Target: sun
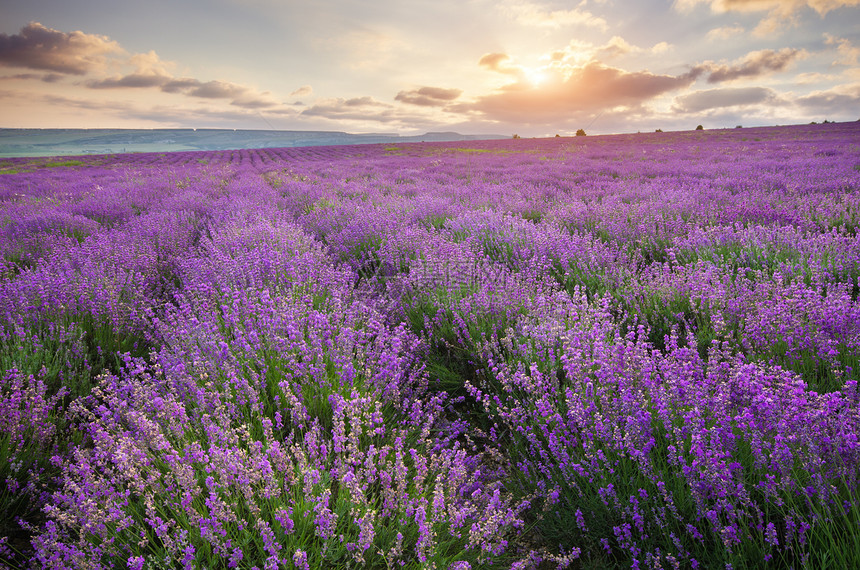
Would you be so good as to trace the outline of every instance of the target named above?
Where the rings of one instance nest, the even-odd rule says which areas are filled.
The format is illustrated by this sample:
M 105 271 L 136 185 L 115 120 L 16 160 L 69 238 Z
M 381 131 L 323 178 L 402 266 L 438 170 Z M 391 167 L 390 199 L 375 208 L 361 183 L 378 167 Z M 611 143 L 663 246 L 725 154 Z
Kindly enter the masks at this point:
M 529 83 L 533 86 L 537 87 L 541 85 L 547 81 L 548 76 L 545 70 L 541 68 L 524 68 L 523 71 L 525 77 Z

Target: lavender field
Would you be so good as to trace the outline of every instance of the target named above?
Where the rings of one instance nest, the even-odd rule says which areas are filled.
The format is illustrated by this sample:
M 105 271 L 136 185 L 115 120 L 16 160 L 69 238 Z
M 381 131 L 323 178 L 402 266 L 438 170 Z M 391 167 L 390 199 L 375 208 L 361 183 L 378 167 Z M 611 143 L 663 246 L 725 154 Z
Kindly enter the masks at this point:
M 148 569 L 245 568 L 858 568 L 860 552 L 860 123 L 585 137 L 0 160 L 0 559 L 12 568 Z

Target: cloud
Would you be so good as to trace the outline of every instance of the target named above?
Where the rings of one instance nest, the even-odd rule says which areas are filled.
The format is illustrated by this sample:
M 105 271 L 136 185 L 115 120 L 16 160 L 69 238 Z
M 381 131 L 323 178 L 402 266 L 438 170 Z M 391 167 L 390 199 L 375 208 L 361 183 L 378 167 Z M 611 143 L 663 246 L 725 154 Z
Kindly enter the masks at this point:
M 358 97 L 346 99 L 338 99 L 347 107 L 382 107 L 389 108 L 391 105 L 376 100 L 369 96 L 365 96 L 361 97 Z
M 265 121 L 256 110 L 196 104 L 195 106 L 142 104 L 129 101 L 98 100 L 91 97 L 85 98 L 70 97 L 52 94 L 12 93 L 16 99 L 24 98 L 47 105 L 56 112 L 82 116 L 95 112 L 99 117 L 112 116 L 119 122 L 140 120 L 149 125 L 188 127 L 222 127 L 229 126 L 260 128 Z M 265 112 L 270 119 L 274 116 L 288 120 L 298 116 L 296 109 L 280 108 Z M 79 109 L 80 113 L 68 112 Z
M 124 53 L 117 43 L 104 36 L 89 34 L 77 31 L 67 33 L 48 28 L 37 22 L 31 22 L 22 28 L 19 34 L 9 35 L 0 33 L 0 65 L 38 70 L 50 71 L 62 74 L 81 75 L 102 68 L 108 55 Z
M 603 62 L 629 55 L 663 55 L 674 49 L 674 45 L 664 41 L 659 42 L 651 47 L 646 48 L 631 44 L 621 36 L 613 36 L 604 45 L 596 45 L 586 41 L 575 39 L 570 41 L 567 46 L 544 55 L 541 59 L 549 62 L 548 67 L 580 67 L 590 63 Z M 518 66 L 508 63 L 505 67 L 505 71 L 509 73 L 518 73 L 522 70 Z
M 161 90 L 166 93 L 178 93 L 198 87 L 202 83 L 198 80 L 193 78 L 168 78 L 170 79 L 161 85 Z
M 767 12 L 766 16 L 759 24 L 754 31 L 755 35 L 763 36 L 776 32 L 787 23 L 794 23 L 797 16 L 805 9 L 812 9 L 823 17 L 830 11 L 845 7 L 853 7 L 860 6 L 860 0 L 676 0 L 674 6 L 681 11 L 689 11 L 697 5 L 704 3 L 709 5 L 712 11 L 716 13 L 737 12 Z
M 598 49 L 598 54 L 604 58 L 610 58 L 625 55 L 631 52 L 641 51 L 641 49 L 628 43 L 628 42 L 619 36 L 613 36 L 608 42 L 607 44 Z
M 707 79 L 708 83 L 715 83 L 743 78 L 758 77 L 769 73 L 783 71 L 796 60 L 805 58 L 809 54 L 804 50 L 789 48 L 784 48 L 778 51 L 766 50 L 751 52 L 739 62 L 732 65 L 703 64 L 710 72 Z
M 148 89 L 157 88 L 166 93 L 173 94 L 182 94 L 186 96 L 205 99 L 229 99 L 231 105 L 250 109 L 260 109 L 273 107 L 280 104 L 267 93 L 259 93 L 252 88 L 230 82 L 214 80 L 204 82 L 195 78 L 178 78 L 172 75 L 171 69 L 175 67 L 174 63 L 162 60 L 154 51 L 130 56 L 125 64 L 134 66 L 135 70 L 129 74 L 86 81 L 85 85 L 92 89 Z
M 838 75 L 815 72 L 809 72 L 807 73 L 803 73 L 793 76 L 793 83 L 800 85 L 810 85 L 819 84 L 827 82 L 828 83 L 840 80 Z
M 115 42 L 106 37 L 83 33 L 78 31 L 67 33 L 48 28 L 36 22 L 31 22 L 16 35 L 0 34 L 0 65 L 55 72 L 41 75 L 30 73 L 20 74 L 11 77 L 21 79 L 38 79 L 45 82 L 56 83 L 66 75 L 88 75 L 92 77 L 82 83 L 86 87 L 99 90 L 116 89 L 158 89 L 166 93 L 179 93 L 189 97 L 208 99 L 229 99 L 231 105 L 247 109 L 265 109 L 281 105 L 267 93 L 259 93 L 253 88 L 225 81 L 204 81 L 194 78 L 177 78 L 171 73 L 177 64 L 163 60 L 153 51 L 129 55 Z M 125 74 L 98 78 L 99 72 L 109 65 L 133 70 Z
M 498 6 L 502 13 L 511 19 L 523 25 L 535 27 L 557 28 L 575 25 L 580 25 L 597 28 L 605 31 L 608 27 L 606 20 L 593 14 L 588 11 L 577 8 L 566 10 L 547 10 L 535 3 L 515 1 L 507 1 Z
M 230 99 L 230 105 L 251 109 L 259 109 L 277 106 L 279 103 L 271 98 L 269 93 L 259 93 L 248 87 L 229 82 L 215 80 L 200 83 L 186 90 L 185 94 L 189 96 L 207 99 Z
M 817 91 L 800 97 L 790 97 L 765 87 L 731 88 L 721 88 L 695 92 L 677 97 L 671 109 L 676 114 L 708 112 L 708 116 L 712 118 L 720 115 L 720 111 L 728 109 L 747 111 L 751 109 L 756 113 L 773 117 L 782 116 L 782 120 L 795 121 L 804 117 L 821 120 L 825 118 L 841 120 L 857 120 L 857 110 L 860 106 L 860 82 L 851 84 L 838 86 L 828 90 Z
M 711 41 L 726 40 L 745 33 L 744 27 L 737 24 L 730 26 L 725 26 L 713 29 L 706 34 L 706 38 Z
M 173 70 L 177 66 L 173 62 L 162 60 L 154 50 L 148 52 L 135 54 L 128 58 L 128 64 L 135 67 L 137 72 L 143 74 L 150 74 L 167 76 L 171 76 Z
M 239 97 L 246 93 L 247 89 L 241 86 L 232 83 L 215 80 L 201 83 L 186 92 L 190 96 L 210 99 L 229 98 L 234 98 Z
M 367 96 L 352 98 L 334 98 L 320 99 L 297 115 L 296 120 L 317 128 L 335 126 L 340 129 L 347 124 L 363 130 L 376 129 L 380 123 L 388 129 L 412 129 L 422 127 L 439 126 L 438 118 L 428 114 L 422 109 L 411 108 L 389 104 Z
M 391 105 L 378 101 L 368 96 L 348 99 L 336 98 L 321 100 L 301 112 L 302 116 L 320 117 L 338 120 L 365 120 L 381 122 L 390 122 L 396 120 Z
M 125 76 L 90 81 L 85 84 L 92 89 L 117 89 L 122 88 L 135 89 L 158 88 L 163 92 L 173 94 L 180 93 L 190 97 L 206 99 L 230 99 L 230 105 L 253 109 L 273 107 L 280 104 L 272 98 L 269 93 L 258 93 L 251 88 L 233 83 L 216 80 L 203 82 L 193 78 L 174 78 L 170 76 L 151 73 L 140 73 L 136 72 Z
M 507 85 L 493 93 L 479 98 L 473 102 L 451 106 L 451 110 L 466 113 L 477 113 L 493 120 L 529 124 L 549 124 L 565 121 L 573 114 L 582 115 L 615 108 L 637 109 L 644 103 L 660 95 L 691 85 L 702 70 L 694 70 L 680 76 L 656 75 L 646 71 L 630 72 L 593 61 L 581 67 L 553 68 L 547 71 L 548 77 L 538 88 L 523 79 Z
M 53 106 L 64 106 L 89 110 L 119 110 L 127 111 L 130 107 L 126 104 L 120 103 L 110 103 L 107 107 L 103 101 L 96 101 L 88 99 L 79 99 L 66 97 L 57 95 L 50 94 L 40 96 L 41 99 Z
M 674 111 L 684 113 L 695 113 L 711 109 L 762 104 L 774 105 L 784 103 L 773 89 L 761 87 L 749 87 L 745 88 L 722 88 L 699 91 L 677 97 L 673 106 Z
M 313 89 L 311 85 L 302 85 L 302 86 L 290 93 L 290 97 L 303 97 L 311 95 L 313 93 Z
M 808 112 L 820 115 L 840 116 L 848 120 L 854 120 L 860 108 L 860 83 L 839 86 L 829 90 L 815 92 L 797 99 L 796 104 Z
M 22 74 L 17 74 L 9 76 L 5 76 L 6 79 L 33 80 L 41 81 L 47 83 L 55 83 L 63 79 L 66 76 L 56 73 L 40 74 L 42 73 L 24 73 Z
M 481 66 L 493 71 L 501 73 L 518 73 L 518 68 L 510 64 L 511 59 L 509 55 L 502 53 L 488 53 L 481 57 L 478 63 Z
M 89 81 L 85 84 L 92 89 L 140 88 L 161 87 L 170 81 L 171 78 L 152 74 L 147 74 L 133 73 L 129 75 Z
M 94 89 L 143 88 L 164 87 L 175 79 L 170 70 L 175 67 L 175 64 L 160 59 L 156 52 L 152 51 L 146 53 L 134 54 L 125 61 L 117 62 L 126 67 L 131 66 L 135 70 L 127 75 L 90 80 L 86 82 L 87 86 Z
M 273 108 L 280 105 L 280 103 L 272 99 L 269 92 L 265 92 L 262 94 L 247 94 L 234 99 L 230 103 L 231 105 L 247 109 L 266 109 Z
M 476 119 L 538 125 L 555 124 L 569 120 L 573 116 L 582 116 L 595 113 L 640 113 L 646 102 L 665 93 L 691 85 L 706 69 L 700 66 L 678 76 L 654 74 L 646 70 L 633 72 L 607 65 L 604 60 L 629 54 L 662 54 L 674 48 L 671 44 L 661 42 L 649 48 L 642 48 L 631 44 L 619 36 L 614 36 L 606 44 L 599 46 L 580 40 L 572 40 L 568 46 L 545 55 L 542 60 L 546 62 L 540 69 L 521 66 L 505 53 L 489 53 L 480 58 L 479 65 L 489 70 L 512 76 L 510 83 L 474 100 L 445 106 L 446 111 L 466 114 Z
M 558 68 L 565 65 L 569 66 L 570 62 L 568 61 L 566 52 L 554 52 L 550 57 L 552 63 L 539 68 L 531 67 L 528 68 L 514 62 L 512 58 L 506 54 L 500 53 L 492 53 L 484 55 L 479 61 L 479 65 L 489 70 L 502 74 L 513 76 L 516 83 L 531 84 L 543 83 L 547 76 L 546 71 L 552 67 Z
M 406 91 L 401 91 L 395 96 L 395 100 L 414 105 L 432 107 L 436 106 L 438 107 L 443 106 L 456 99 L 462 94 L 462 90 L 458 89 L 450 89 L 426 86 Z
M 833 36 L 828 33 L 824 33 L 826 45 L 836 45 L 838 57 L 834 61 L 834 65 L 841 65 L 851 67 L 860 67 L 860 47 L 853 45 L 850 40 Z
M 662 54 L 667 52 L 672 49 L 672 45 L 664 41 L 656 44 L 649 49 L 642 48 L 631 44 L 623 38 L 619 36 L 614 36 L 605 44 L 595 49 L 591 50 L 591 59 L 605 60 L 630 54 L 639 54 L 643 53 Z M 581 53 L 584 46 L 580 45 L 577 48 Z
M 139 108 L 135 107 L 122 112 L 117 109 L 117 114 L 125 118 L 131 118 L 154 122 L 162 125 L 166 123 L 181 126 L 224 128 L 227 124 L 240 128 L 259 128 L 264 124 L 270 129 L 268 121 L 261 118 L 259 114 L 230 109 L 199 107 L 193 108 L 157 105 L 157 106 Z
M 675 5 L 683 10 L 687 10 L 698 4 L 707 3 L 714 12 L 721 13 L 731 11 L 752 12 L 776 10 L 787 13 L 795 12 L 805 7 L 809 7 L 822 16 L 831 11 L 843 7 L 860 6 L 860 0 L 676 0 Z

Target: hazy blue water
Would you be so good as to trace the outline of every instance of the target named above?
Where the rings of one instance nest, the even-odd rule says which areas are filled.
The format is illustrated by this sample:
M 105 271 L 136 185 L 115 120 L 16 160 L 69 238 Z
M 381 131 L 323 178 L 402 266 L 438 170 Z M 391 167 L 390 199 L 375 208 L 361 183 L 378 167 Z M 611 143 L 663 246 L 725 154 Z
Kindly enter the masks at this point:
M 0 157 L 43 156 L 179 151 L 293 147 L 370 143 L 437 141 L 507 138 L 501 135 L 463 135 L 452 132 L 441 132 L 410 136 L 383 133 L 373 134 L 353 134 L 331 131 L 273 131 L 269 130 L 169 129 L 136 130 L 126 129 L 0 129 Z

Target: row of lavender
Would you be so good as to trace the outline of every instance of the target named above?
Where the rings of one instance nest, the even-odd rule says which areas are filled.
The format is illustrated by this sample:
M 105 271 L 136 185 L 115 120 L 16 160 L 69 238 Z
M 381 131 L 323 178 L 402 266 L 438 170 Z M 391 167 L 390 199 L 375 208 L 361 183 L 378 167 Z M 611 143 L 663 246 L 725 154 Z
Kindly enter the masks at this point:
M 860 544 L 858 481 L 860 292 L 860 128 L 855 124 L 571 139 L 326 148 L 95 157 L 86 166 L 11 160 L 2 176 L 0 392 L 0 501 L 3 555 L 23 567 L 174 567 L 449 567 L 565 565 L 722 567 L 856 565 Z

